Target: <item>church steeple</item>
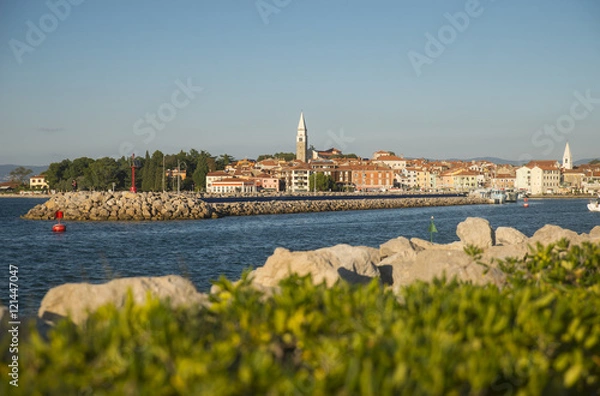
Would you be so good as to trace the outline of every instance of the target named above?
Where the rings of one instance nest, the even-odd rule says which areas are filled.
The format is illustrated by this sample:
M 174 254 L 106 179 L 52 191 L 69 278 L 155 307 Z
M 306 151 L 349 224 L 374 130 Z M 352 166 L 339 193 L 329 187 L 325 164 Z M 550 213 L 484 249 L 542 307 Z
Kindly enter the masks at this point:
M 301 112 L 300 118 L 297 131 L 296 144 L 296 159 L 305 162 L 307 161 L 307 130 L 303 112 Z
M 304 131 L 305 134 L 307 130 L 306 128 L 306 125 L 304 117 L 302 110 L 301 112 L 300 119 L 298 127 L 298 131 Z
M 568 142 L 567 141 L 565 148 L 565 150 L 563 156 L 562 165 L 563 169 L 573 169 L 572 158 L 570 147 Z

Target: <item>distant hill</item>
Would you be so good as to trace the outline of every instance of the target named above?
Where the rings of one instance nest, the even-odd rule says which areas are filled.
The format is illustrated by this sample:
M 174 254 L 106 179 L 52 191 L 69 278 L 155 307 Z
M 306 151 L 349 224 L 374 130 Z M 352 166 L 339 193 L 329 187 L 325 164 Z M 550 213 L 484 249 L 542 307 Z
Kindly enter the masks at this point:
M 594 160 L 596 160 L 600 159 L 600 157 L 595 157 L 597 158 L 592 158 L 582 159 L 574 162 L 574 165 L 579 165 L 586 164 Z
M 0 182 L 2 182 L 10 180 L 10 172 L 16 168 L 20 166 L 27 168 L 32 170 L 33 172 L 30 176 L 37 175 L 47 170 L 49 166 L 38 166 L 22 165 L 8 164 L 0 165 Z
M 434 159 L 427 159 L 433 161 L 462 161 L 466 162 L 475 161 L 486 161 L 498 164 L 522 165 L 523 164 L 522 160 L 521 162 L 513 160 L 508 160 L 496 157 L 476 157 L 472 158 L 466 158 L 468 159 L 460 158 L 456 158 Z
M 496 157 L 476 157 L 472 158 L 464 159 L 453 158 L 449 158 L 444 160 L 451 161 L 467 161 L 465 162 L 474 161 L 488 161 L 497 164 L 510 164 L 516 166 L 522 165 L 529 161 L 524 161 L 508 160 Z M 574 162 L 574 165 L 579 165 L 586 164 L 596 159 L 600 159 L 600 157 L 596 158 L 591 158 L 581 159 Z M 561 159 L 558 159 L 558 162 L 561 163 Z

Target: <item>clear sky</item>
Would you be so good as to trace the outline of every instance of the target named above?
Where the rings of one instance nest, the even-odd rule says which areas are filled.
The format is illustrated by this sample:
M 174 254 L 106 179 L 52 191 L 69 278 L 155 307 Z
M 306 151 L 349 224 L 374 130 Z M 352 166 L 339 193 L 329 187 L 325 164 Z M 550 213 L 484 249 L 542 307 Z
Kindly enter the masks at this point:
M 600 1 L 594 0 L 440 0 L 434 1 L 282 0 L 156 1 L 126 0 L 1 0 L 0 9 L 0 163 L 43 165 L 66 158 L 111 156 L 157 150 L 172 153 L 192 148 L 242 158 L 280 151 L 294 151 L 296 130 L 301 109 L 305 112 L 309 143 L 320 149 L 334 147 L 369 158 L 375 150 L 390 150 L 408 157 L 459 158 L 494 156 L 513 160 L 561 158 L 565 142 L 569 140 L 574 159 L 600 157 Z

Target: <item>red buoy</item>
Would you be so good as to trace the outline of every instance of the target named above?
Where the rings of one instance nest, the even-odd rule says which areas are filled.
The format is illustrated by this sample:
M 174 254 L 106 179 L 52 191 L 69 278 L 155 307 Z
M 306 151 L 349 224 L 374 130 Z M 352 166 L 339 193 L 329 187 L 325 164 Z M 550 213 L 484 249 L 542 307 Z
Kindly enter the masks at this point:
M 527 208 L 529 207 L 528 198 L 526 197 L 525 196 L 524 201 L 523 207 Z
M 52 228 L 52 231 L 57 233 L 61 233 L 66 231 L 66 227 L 64 224 L 58 223 L 59 224 L 55 224 Z
M 62 210 L 61 212 L 60 210 L 55 212 L 55 219 L 58 219 L 58 223 L 53 226 L 52 229 L 53 232 L 61 233 L 66 231 L 66 225 L 60 223 L 60 219 L 64 216 Z

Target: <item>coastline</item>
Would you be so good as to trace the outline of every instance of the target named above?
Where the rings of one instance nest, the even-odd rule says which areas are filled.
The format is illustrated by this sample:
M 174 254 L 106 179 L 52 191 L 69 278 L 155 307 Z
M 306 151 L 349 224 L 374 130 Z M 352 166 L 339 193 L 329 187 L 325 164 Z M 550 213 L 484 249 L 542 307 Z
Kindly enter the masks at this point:
M 598 196 L 590 194 L 588 194 L 582 195 L 584 194 L 580 194 L 576 195 L 533 195 L 528 197 L 528 199 L 594 199 Z
M 49 198 L 53 196 L 50 194 L 18 194 L 10 193 L 12 194 L 3 193 L 1 195 L 0 193 L 0 198 L 37 198 L 35 199 Z

